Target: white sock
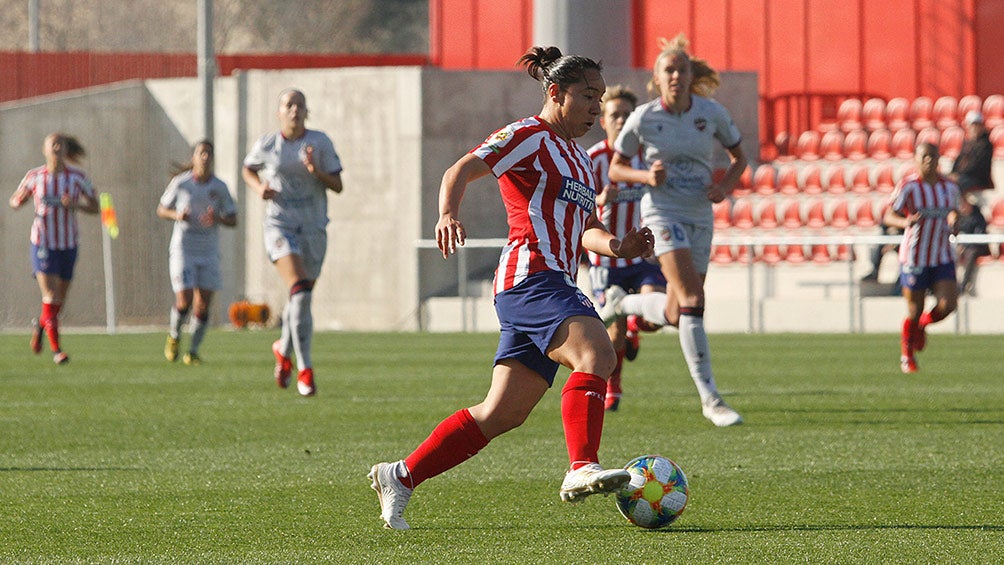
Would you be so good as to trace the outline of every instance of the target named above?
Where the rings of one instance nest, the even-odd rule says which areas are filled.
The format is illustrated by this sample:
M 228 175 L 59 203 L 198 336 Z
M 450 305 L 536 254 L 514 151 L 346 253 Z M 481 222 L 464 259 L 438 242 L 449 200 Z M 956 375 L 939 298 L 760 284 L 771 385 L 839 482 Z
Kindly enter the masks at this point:
M 171 307 L 170 318 L 169 333 L 170 337 L 176 340 L 180 338 L 181 327 L 182 327 L 188 314 L 188 309 L 184 312 L 179 311 L 176 307 Z
M 660 326 L 670 325 L 665 315 L 666 302 L 667 298 L 665 293 L 657 292 L 651 292 L 642 294 L 630 294 L 624 297 L 621 303 L 621 310 L 624 315 L 636 315 L 641 317 L 650 323 Z
M 195 315 L 192 320 L 191 331 L 191 343 L 189 349 L 190 353 L 197 354 L 198 350 L 205 335 L 208 324 L 206 319 L 202 319 Z
M 707 335 L 704 328 L 702 316 L 681 314 L 679 325 L 679 338 L 684 357 L 688 365 L 689 370 L 697 388 L 702 402 L 718 393 L 711 366 L 711 359 Z
M 290 305 L 288 302 L 283 310 L 281 317 L 281 322 L 279 344 L 280 351 L 286 358 L 290 357 L 293 348 L 292 341 L 292 335 L 290 319 Z
M 297 359 L 298 370 L 312 367 L 311 356 L 311 345 L 313 326 L 311 308 L 312 291 L 302 291 L 291 295 L 289 305 L 289 324 L 292 336 L 293 346 Z

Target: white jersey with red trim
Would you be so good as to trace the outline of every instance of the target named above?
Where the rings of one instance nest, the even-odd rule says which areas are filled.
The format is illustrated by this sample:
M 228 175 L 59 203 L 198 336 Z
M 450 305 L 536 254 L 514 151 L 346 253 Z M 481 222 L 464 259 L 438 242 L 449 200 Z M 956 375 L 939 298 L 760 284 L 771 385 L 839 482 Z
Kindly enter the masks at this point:
M 947 221 L 948 214 L 957 208 L 961 192 L 957 184 L 943 177 L 933 184 L 925 182 L 916 174 L 910 174 L 903 178 L 892 196 L 891 208 L 901 216 L 908 216 L 916 212 L 921 214 L 920 220 L 905 229 L 899 252 L 899 262 L 906 267 L 933 267 L 955 261 L 955 250 L 950 241 L 951 229 Z
M 67 165 L 61 171 L 50 173 L 44 165 L 28 171 L 18 188 L 32 194 L 35 214 L 30 233 L 30 240 L 33 245 L 55 250 L 75 249 L 79 242 L 78 223 L 75 209 L 63 207 L 62 198 L 67 195 L 73 203 L 77 202 L 82 194 L 96 200 L 92 183 L 83 170 Z
M 470 152 L 485 162 L 497 177 L 509 227 L 508 243 L 502 250 L 494 282 L 494 293 L 498 293 L 515 287 L 532 274 L 550 270 L 564 273 L 569 286 L 575 286 L 579 258 L 583 252 L 582 234 L 595 207 L 595 182 L 590 159 L 584 148 L 574 141 L 561 139 L 537 115 L 515 122 L 496 131 Z
M 642 224 L 640 204 L 646 189 L 645 185 L 621 182 L 616 184 L 619 191 L 616 199 L 603 205 L 597 205 L 597 214 L 609 231 L 620 240 L 633 228 L 640 229 Z M 616 152 L 605 139 L 590 147 L 587 151 L 592 161 L 592 166 L 596 181 L 597 194 L 601 193 L 606 185 L 610 184 L 608 175 L 611 161 Z M 628 259 L 609 257 L 587 250 L 590 265 L 611 268 L 621 268 L 643 262 L 643 258 L 639 257 Z M 646 169 L 640 152 L 631 161 L 631 167 L 638 169 Z

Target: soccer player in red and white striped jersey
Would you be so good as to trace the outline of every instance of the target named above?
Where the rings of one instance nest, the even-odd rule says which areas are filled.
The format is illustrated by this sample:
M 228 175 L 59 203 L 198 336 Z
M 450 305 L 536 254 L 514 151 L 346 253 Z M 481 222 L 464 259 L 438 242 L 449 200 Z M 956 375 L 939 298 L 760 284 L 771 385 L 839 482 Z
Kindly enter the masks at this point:
M 630 89 L 617 85 L 608 88 L 604 95 L 600 125 L 606 133 L 606 138 L 588 149 L 596 179 L 598 217 L 616 237 L 622 237 L 632 229 L 642 228 L 641 202 L 646 190 L 645 184 L 611 183 L 608 174 L 610 164 L 616 152 L 614 144 L 628 117 L 637 105 L 637 97 Z M 628 292 L 641 293 L 658 292 L 665 293 L 666 281 L 658 265 L 640 258 L 629 259 L 609 257 L 589 251 L 590 278 L 594 299 L 602 306 L 607 288 L 615 286 Z M 607 382 L 605 406 L 608 411 L 618 410 L 622 394 L 621 379 L 624 359 L 635 360 L 640 342 L 639 329 L 643 326 L 648 332 L 659 328 L 646 322 L 637 316 L 616 317 L 607 329 L 617 355 L 617 363 Z M 640 152 L 630 162 L 636 169 L 647 169 Z
M 960 191 L 956 183 L 941 175 L 938 170 L 939 149 L 931 143 L 922 143 L 916 148 L 915 159 L 920 173 L 905 176 L 895 190 L 884 218 L 886 225 L 905 229 L 899 252 L 901 269 L 900 280 L 907 303 L 908 313 L 901 332 L 901 368 L 904 373 L 917 372 L 915 353 L 924 349 L 926 342 L 926 327 L 943 319 L 956 309 L 958 293 L 955 263 L 955 251 L 949 239 L 956 229 Z M 924 312 L 924 302 L 929 289 L 938 300 L 931 310 Z
M 560 364 L 572 371 L 562 391 L 561 410 L 570 467 L 559 492 L 561 500 L 573 502 L 595 493 L 610 493 L 631 478 L 621 469 L 604 470 L 598 462 L 607 378 L 615 365 L 615 355 L 604 327 L 589 299 L 576 287 L 575 278 L 583 249 L 626 258 L 650 254 L 655 242 L 649 229 L 631 231 L 622 238 L 613 237 L 595 215 L 595 180 L 587 152 L 573 140 L 588 132 L 600 113 L 600 99 L 605 89 L 599 63 L 583 57 L 563 56 L 556 47 L 534 47 L 520 61 L 534 79 L 543 83 L 545 103 L 539 115 L 520 120 L 497 131 L 446 171 L 441 185 L 436 240 L 445 259 L 464 243 L 467 234 L 458 212 L 468 183 L 489 174 L 497 177 L 510 228 L 508 243 L 502 251 L 494 286 L 501 333 L 490 389 L 483 402 L 451 414 L 404 460 L 373 465 L 369 476 L 381 502 L 381 517 L 389 528 L 408 529 L 403 513 L 414 487 L 474 456 L 494 438 L 520 425 L 552 385 Z
M 84 149 L 75 138 L 61 133 L 52 133 L 45 138 L 42 149 L 47 163 L 28 172 L 8 202 L 15 210 L 29 201 L 33 202 L 35 213 L 30 235 L 33 269 L 42 297 L 41 316 L 34 322 L 30 346 L 37 355 L 41 350 L 41 331 L 46 331 L 56 364 L 65 364 L 69 358 L 60 348 L 58 328 L 58 314 L 66 299 L 76 261 L 79 236 L 76 210 L 95 215 L 100 209 L 91 181 L 83 170 L 72 165 L 85 155 Z

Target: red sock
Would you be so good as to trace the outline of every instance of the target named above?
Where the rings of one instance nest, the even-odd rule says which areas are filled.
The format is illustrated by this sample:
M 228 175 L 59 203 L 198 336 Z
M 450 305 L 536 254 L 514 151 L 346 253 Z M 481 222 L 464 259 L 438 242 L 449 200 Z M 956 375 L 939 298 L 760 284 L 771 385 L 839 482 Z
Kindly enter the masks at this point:
M 617 363 L 613 372 L 607 381 L 606 392 L 606 404 L 608 405 L 612 403 L 616 398 L 620 396 L 622 392 L 621 385 L 621 375 L 625 353 L 624 351 L 617 351 Z
M 913 337 L 918 331 L 918 323 L 910 318 L 904 319 L 901 335 L 901 355 L 909 357 L 913 355 Z
M 58 314 L 61 308 L 61 303 L 43 303 L 41 316 L 39 322 L 40 326 L 45 329 L 50 345 L 52 352 L 60 352 L 58 326 Z
M 926 326 L 940 321 L 946 317 L 946 315 L 942 313 L 940 309 L 935 308 L 930 311 L 925 312 L 921 315 L 919 323 L 920 327 L 926 327 Z
M 576 469 L 588 463 L 598 463 L 598 450 L 601 437 L 604 413 L 605 392 L 607 387 L 605 380 L 596 375 L 582 372 L 572 372 L 562 391 L 561 410 L 566 442 L 572 469 Z
M 421 444 L 404 460 L 411 475 L 410 486 L 403 477 L 401 483 L 413 488 L 428 479 L 458 465 L 473 456 L 490 442 L 466 408 L 458 411 L 445 419 L 435 428 L 427 439 Z

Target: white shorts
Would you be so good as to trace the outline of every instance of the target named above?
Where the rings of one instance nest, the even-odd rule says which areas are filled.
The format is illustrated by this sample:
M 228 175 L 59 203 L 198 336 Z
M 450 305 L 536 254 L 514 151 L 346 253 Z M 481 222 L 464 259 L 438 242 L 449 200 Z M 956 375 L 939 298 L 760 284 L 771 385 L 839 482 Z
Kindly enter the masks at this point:
M 327 234 L 325 228 L 313 229 L 303 228 L 295 229 L 283 228 L 266 224 L 263 229 L 266 252 L 273 263 L 283 257 L 290 255 L 297 255 L 302 258 L 308 279 L 316 280 L 320 274 L 327 247 Z
M 172 289 L 175 293 L 194 288 L 216 291 L 221 287 L 222 281 L 219 257 L 187 256 L 183 253 L 171 252 L 169 258 L 169 271 Z
M 663 222 L 657 223 L 651 222 L 647 224 L 651 229 L 655 237 L 655 243 L 654 254 L 658 257 L 671 251 L 682 249 L 690 249 L 695 268 L 698 273 L 706 274 L 709 266 L 713 234 L 713 228 L 697 226 L 691 224 L 667 220 Z

